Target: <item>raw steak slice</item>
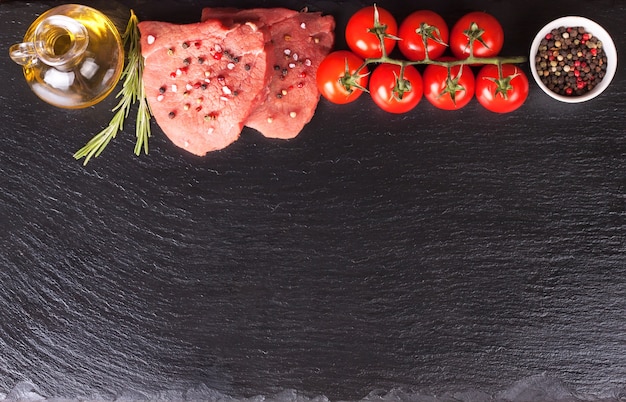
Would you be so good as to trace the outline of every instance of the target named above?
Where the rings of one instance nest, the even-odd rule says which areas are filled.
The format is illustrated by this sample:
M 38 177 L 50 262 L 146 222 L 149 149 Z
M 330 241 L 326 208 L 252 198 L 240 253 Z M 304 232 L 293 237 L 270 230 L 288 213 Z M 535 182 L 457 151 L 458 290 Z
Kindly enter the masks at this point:
M 299 12 L 282 8 L 238 10 L 231 8 L 204 8 L 202 12 L 202 21 L 217 19 L 227 25 L 251 21 L 269 31 L 271 39 L 267 44 L 268 64 L 272 74 L 270 83 L 266 91 L 267 95 L 255 108 L 244 124 L 259 131 L 266 137 L 287 139 L 295 137 L 312 118 L 318 103 L 320 95 L 315 82 L 315 75 L 320 63 L 330 51 L 334 43 L 334 34 L 335 22 L 332 16 L 324 16 L 315 12 Z
M 244 122 L 265 92 L 270 73 L 264 48 L 267 41 L 266 33 L 252 23 L 236 24 L 226 27 L 218 21 L 210 20 L 205 22 L 182 25 L 152 21 L 139 22 L 142 54 L 145 60 L 145 67 L 143 75 L 147 99 L 156 121 L 163 131 L 174 144 L 194 154 L 202 156 L 208 152 L 226 147 L 238 138 Z

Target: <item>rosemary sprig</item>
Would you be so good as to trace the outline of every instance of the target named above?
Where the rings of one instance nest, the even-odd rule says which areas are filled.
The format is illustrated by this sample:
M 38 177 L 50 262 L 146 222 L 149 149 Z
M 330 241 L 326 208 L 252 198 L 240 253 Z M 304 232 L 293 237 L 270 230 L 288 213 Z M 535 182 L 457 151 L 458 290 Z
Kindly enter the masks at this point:
M 151 135 L 150 123 L 151 113 L 145 97 L 145 91 L 142 76 L 144 67 L 140 47 L 140 34 L 137 26 L 138 20 L 132 9 L 131 14 L 127 25 L 122 37 L 127 53 L 127 63 L 120 78 L 123 82 L 122 88 L 116 97 L 121 97 L 119 103 L 111 110 L 115 113 L 108 126 L 97 134 L 83 147 L 73 155 L 75 159 L 85 158 L 83 165 L 87 164 L 91 158 L 99 156 L 109 143 L 123 127 L 125 119 L 128 115 L 133 104 L 139 101 L 136 125 L 136 143 L 134 151 L 137 156 L 143 151 L 148 154 L 148 140 Z

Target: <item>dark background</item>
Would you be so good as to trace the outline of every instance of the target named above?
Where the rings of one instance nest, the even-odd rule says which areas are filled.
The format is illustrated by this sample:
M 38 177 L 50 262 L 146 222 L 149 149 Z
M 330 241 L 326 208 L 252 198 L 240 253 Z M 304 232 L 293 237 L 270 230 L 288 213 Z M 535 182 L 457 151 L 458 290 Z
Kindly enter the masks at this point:
M 0 116 L 0 395 L 27 380 L 47 396 L 118 395 L 127 391 L 187 390 L 201 385 L 238 397 L 295 389 L 307 395 L 323 394 L 331 399 L 360 399 L 374 389 L 412 388 L 437 392 L 474 389 L 493 394 L 524 378 L 544 374 L 583 394 L 602 395 L 626 384 L 626 137 L 624 120 L 626 77 L 620 65 L 612 85 L 598 99 L 582 104 L 561 104 L 542 93 L 533 82 L 528 102 L 515 113 L 496 116 L 474 102 L 458 112 L 438 111 L 424 100 L 412 113 L 396 117 L 378 110 L 366 96 L 351 105 L 337 106 L 321 101 L 313 121 L 292 141 L 270 140 L 247 128 L 231 147 L 198 159 L 171 145 L 155 124 L 148 156 L 135 157 L 133 122 L 86 168 L 71 155 L 109 121 L 115 97 L 80 112 L 57 109 L 40 102 L 27 88 L 20 68 L 8 58 L 8 45 L 19 41 L 37 14 L 61 2 L 9 2 L 0 3 L 1 78 Z M 625 1 L 447 1 L 430 2 L 380 1 L 400 18 L 418 7 L 439 11 L 450 24 L 468 10 L 486 10 L 502 20 L 506 36 L 503 54 L 526 55 L 537 29 L 561 15 L 584 15 L 603 25 L 614 36 L 620 57 L 626 46 Z M 202 5 L 275 6 L 321 10 L 337 17 L 337 48 L 344 48 L 343 29 L 350 14 L 370 2 L 294 1 L 128 1 L 140 18 L 190 23 L 199 19 Z

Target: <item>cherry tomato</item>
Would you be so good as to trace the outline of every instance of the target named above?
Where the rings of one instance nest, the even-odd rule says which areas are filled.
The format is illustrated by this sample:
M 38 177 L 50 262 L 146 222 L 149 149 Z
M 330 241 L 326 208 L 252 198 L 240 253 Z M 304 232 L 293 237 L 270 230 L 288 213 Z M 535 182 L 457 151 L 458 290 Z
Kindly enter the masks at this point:
M 417 69 L 410 65 L 406 66 L 401 78 L 401 67 L 397 65 L 384 63 L 378 66 L 371 75 L 369 87 L 371 97 L 378 106 L 385 111 L 398 114 L 407 112 L 411 110 L 420 102 L 423 92 L 422 78 Z
M 473 55 L 477 57 L 492 57 L 497 55 L 502 48 L 504 41 L 504 34 L 502 26 L 495 17 L 487 13 L 478 11 L 466 14 L 457 21 L 450 32 L 450 48 L 455 57 L 462 59 L 466 58 L 470 56 L 470 40 L 473 44 Z
M 426 35 L 428 55 L 430 59 L 438 59 L 446 50 L 449 37 L 449 29 L 443 18 L 438 14 L 432 11 L 426 10 L 419 10 L 412 13 L 404 19 L 399 28 L 398 35 L 401 39 L 398 43 L 398 47 L 404 56 L 410 60 L 424 60 L 426 55 L 422 34 Z
M 469 103 L 474 94 L 475 86 L 474 75 L 471 69 L 468 65 L 457 65 L 450 68 L 450 75 L 446 66 L 431 64 L 426 67 L 423 74 L 424 90 L 424 95 L 431 104 L 438 108 L 446 110 L 454 110 L 462 108 Z
M 356 70 L 363 65 L 364 60 L 350 51 L 340 50 L 331 53 L 325 57 L 318 68 L 316 75 L 317 86 L 321 94 L 328 100 L 337 104 L 345 104 L 353 101 L 360 97 L 368 82 L 368 70 L 366 67 L 362 69 L 356 74 Z
M 357 11 L 349 20 L 346 27 L 345 35 L 347 44 L 352 51 L 363 58 L 376 58 L 381 57 L 382 51 L 378 37 L 374 32 L 378 31 L 386 35 L 384 41 L 385 48 L 388 55 L 394 49 L 396 40 L 391 38 L 391 36 L 397 36 L 397 22 L 390 12 L 380 7 L 368 6 Z M 378 24 L 375 24 L 375 9 L 378 13 Z
M 479 103 L 484 107 L 492 112 L 503 113 L 511 112 L 517 109 L 524 103 L 528 96 L 529 88 L 529 82 L 524 72 L 514 65 L 508 64 L 502 65 L 502 73 L 500 77 L 497 65 L 485 65 L 478 73 L 476 79 L 476 96 Z

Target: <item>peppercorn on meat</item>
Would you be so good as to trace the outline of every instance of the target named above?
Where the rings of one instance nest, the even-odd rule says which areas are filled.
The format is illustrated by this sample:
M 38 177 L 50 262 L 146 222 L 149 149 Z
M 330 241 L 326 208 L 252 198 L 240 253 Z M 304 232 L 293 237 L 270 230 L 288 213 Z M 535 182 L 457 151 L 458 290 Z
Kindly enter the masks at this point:
M 288 139 L 297 136 L 313 116 L 319 100 L 320 95 L 315 82 L 315 74 L 322 60 L 330 51 L 333 45 L 335 22 L 332 16 L 324 16 L 316 12 L 300 12 L 282 8 L 241 10 L 230 8 L 204 8 L 202 14 L 202 20 L 218 19 L 226 24 L 251 21 L 268 31 L 270 39 L 266 44 L 266 49 L 271 76 L 266 95 L 259 103 L 245 122 L 246 126 L 256 129 L 266 137 Z
M 236 24 L 226 27 L 216 19 L 198 23 L 181 25 L 152 21 L 141 22 L 138 26 L 141 33 L 141 48 L 145 63 L 143 78 L 147 99 L 156 121 L 163 131 L 174 144 L 196 155 L 204 155 L 208 152 L 225 148 L 239 137 L 244 122 L 258 102 L 269 79 L 269 72 L 265 47 L 267 41 L 266 32 L 252 23 Z

